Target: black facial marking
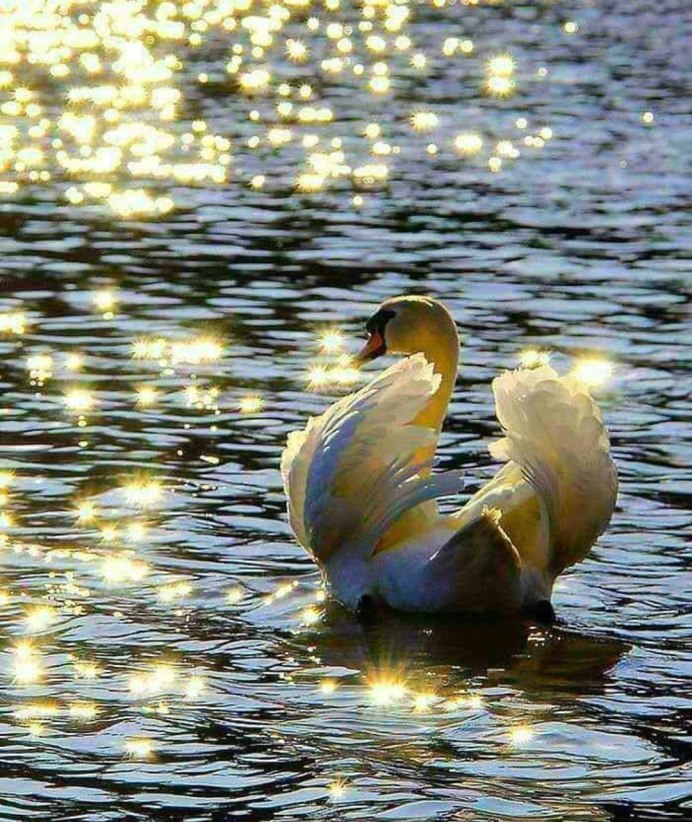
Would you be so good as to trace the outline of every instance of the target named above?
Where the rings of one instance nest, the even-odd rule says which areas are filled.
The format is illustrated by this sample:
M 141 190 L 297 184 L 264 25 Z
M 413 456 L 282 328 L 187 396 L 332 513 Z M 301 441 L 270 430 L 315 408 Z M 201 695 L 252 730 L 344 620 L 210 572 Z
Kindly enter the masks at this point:
M 384 340 L 385 334 L 385 327 L 388 321 L 394 317 L 396 313 L 392 310 L 386 309 L 380 309 L 370 317 L 366 324 L 366 329 L 369 334 L 378 333 Z

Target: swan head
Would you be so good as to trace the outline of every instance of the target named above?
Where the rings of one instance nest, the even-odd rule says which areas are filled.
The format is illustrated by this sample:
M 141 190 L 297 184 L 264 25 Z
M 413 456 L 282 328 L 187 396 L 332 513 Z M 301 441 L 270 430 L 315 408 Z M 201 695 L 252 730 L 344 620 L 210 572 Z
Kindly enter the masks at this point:
M 458 349 L 458 336 L 455 323 L 449 311 L 439 302 L 429 297 L 421 296 L 402 296 L 385 300 L 366 323 L 368 339 L 364 347 L 356 357 L 356 361 L 361 364 L 374 359 L 386 353 L 408 355 L 422 352 L 428 356 L 443 344 L 453 346 L 456 353 Z

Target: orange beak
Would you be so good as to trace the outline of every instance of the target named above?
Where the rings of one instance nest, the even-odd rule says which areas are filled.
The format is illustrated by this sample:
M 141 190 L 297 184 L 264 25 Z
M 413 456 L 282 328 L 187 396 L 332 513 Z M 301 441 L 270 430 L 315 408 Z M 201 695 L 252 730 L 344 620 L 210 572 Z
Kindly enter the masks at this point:
M 355 363 L 361 365 L 374 359 L 386 353 L 386 344 L 384 338 L 377 330 L 370 334 L 364 347 L 354 358 Z

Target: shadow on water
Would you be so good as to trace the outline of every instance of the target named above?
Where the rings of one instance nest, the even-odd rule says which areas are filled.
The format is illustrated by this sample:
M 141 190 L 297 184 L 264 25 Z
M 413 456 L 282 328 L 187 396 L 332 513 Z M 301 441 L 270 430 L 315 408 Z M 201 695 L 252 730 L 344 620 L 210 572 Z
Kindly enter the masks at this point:
M 468 682 L 469 678 L 484 678 L 498 684 L 509 685 L 539 700 L 554 689 L 566 695 L 571 691 L 596 693 L 602 691 L 609 672 L 630 649 L 628 644 L 616 640 L 596 638 L 557 626 L 542 626 L 525 619 L 483 619 L 458 616 L 413 616 L 390 611 L 379 613 L 372 623 L 364 624 L 339 606 L 331 606 L 317 642 L 317 650 L 324 662 L 374 673 L 384 671 L 404 672 L 412 669 L 431 668 L 448 673 L 451 681 Z

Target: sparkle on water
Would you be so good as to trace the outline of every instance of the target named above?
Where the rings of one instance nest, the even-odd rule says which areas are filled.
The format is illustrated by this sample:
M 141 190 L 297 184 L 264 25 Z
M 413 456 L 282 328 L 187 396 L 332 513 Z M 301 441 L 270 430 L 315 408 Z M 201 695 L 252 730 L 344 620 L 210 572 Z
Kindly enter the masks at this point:
M 0 170 L 4 173 L 0 193 L 15 195 L 26 187 L 51 187 L 72 207 L 105 206 L 124 220 L 166 215 L 183 201 L 161 188 L 167 184 L 191 186 L 244 185 L 257 192 L 269 184 L 278 192 L 291 185 L 304 194 L 315 194 L 332 185 L 377 187 L 387 180 L 403 146 L 387 143 L 387 162 L 371 163 L 368 155 L 383 156 L 370 131 L 355 130 L 341 122 L 341 85 L 364 98 L 386 127 L 405 119 L 415 131 L 427 132 L 440 126 L 440 112 L 424 109 L 408 115 L 399 100 L 400 85 L 430 83 L 436 74 L 461 66 L 477 92 L 500 98 L 515 93 L 517 60 L 510 53 L 484 54 L 469 37 L 443 37 L 438 44 L 418 35 L 427 16 L 419 6 L 432 6 L 434 15 L 454 14 L 453 3 L 430 0 L 415 4 L 393 0 L 367 0 L 356 7 L 333 0 L 320 4 L 307 0 L 279 0 L 267 5 L 248 0 L 190 0 L 186 3 L 115 0 L 101 5 L 69 0 L 8 0 L 3 5 L 3 52 L 0 79 L 1 136 Z M 191 95 L 210 100 L 225 98 L 238 108 L 239 127 L 223 130 L 212 115 L 189 119 Z M 447 137 L 432 151 L 421 143 L 406 147 L 419 155 L 453 157 L 454 140 Z M 94 308 L 108 316 L 117 310 L 117 296 L 104 288 L 93 296 Z M 450 127 L 464 119 L 459 111 L 447 118 Z M 562 30 L 574 35 L 578 24 L 568 20 Z M 477 61 L 486 74 L 483 83 L 477 79 Z M 195 79 L 190 90 L 184 81 L 192 71 Z M 61 104 L 56 109 L 54 89 L 59 87 Z M 480 0 L 462 0 L 466 6 L 478 5 Z M 4 318 L 11 328 L 20 318 Z
M 538 350 L 530 348 L 521 352 L 519 356 L 519 361 L 522 366 L 526 368 L 534 368 L 539 366 L 546 365 L 550 362 L 551 352 Z
M 614 370 L 613 364 L 602 358 L 585 358 L 579 360 L 576 364 L 573 370 L 574 375 L 588 386 L 597 387 L 606 383 L 612 375 Z
M 691 591 L 683 576 L 685 404 L 683 321 L 684 110 L 678 99 L 686 53 L 677 4 L 619 0 L 606 4 L 444 2 L 195 0 L 189 2 L 4 0 L 0 36 L 0 187 L 4 271 L 1 294 L 0 630 L 2 811 L 13 819 L 218 818 L 354 819 L 685 818 L 688 789 L 681 717 L 689 705 L 685 631 Z M 432 293 L 450 305 L 463 333 L 462 370 L 441 442 L 440 467 L 464 468 L 470 494 L 496 469 L 485 447 L 500 432 L 491 406 L 491 380 L 502 368 L 550 366 L 587 384 L 599 397 L 620 471 L 621 493 L 614 522 L 587 560 L 559 580 L 554 596 L 560 626 L 387 616 L 363 625 L 331 603 L 311 562 L 289 533 L 277 462 L 287 435 L 381 368 L 356 369 L 350 357 L 363 343 L 363 321 L 382 298 L 401 292 Z

